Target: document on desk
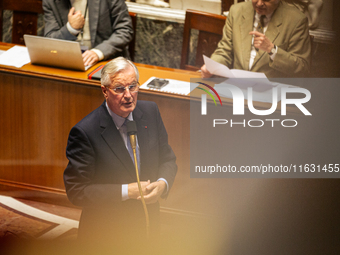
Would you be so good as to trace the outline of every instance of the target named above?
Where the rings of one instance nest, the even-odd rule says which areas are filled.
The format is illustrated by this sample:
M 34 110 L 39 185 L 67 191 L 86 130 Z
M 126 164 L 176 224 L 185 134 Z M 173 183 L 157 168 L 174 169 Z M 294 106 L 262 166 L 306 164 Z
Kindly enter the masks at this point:
M 26 47 L 22 46 L 14 46 L 0 55 L 0 65 L 14 66 L 15 67 L 20 68 L 24 65 L 29 63 L 30 62 L 30 58 Z
M 156 78 L 157 77 L 150 77 L 145 83 L 140 86 L 140 88 L 145 89 L 160 91 L 169 93 L 185 95 L 188 95 L 191 91 L 192 90 L 200 84 L 194 84 L 197 86 L 190 86 L 190 82 L 186 82 L 177 80 L 169 79 L 165 79 L 170 82 L 167 85 L 160 89 L 157 89 L 149 88 L 148 85 L 152 80 Z

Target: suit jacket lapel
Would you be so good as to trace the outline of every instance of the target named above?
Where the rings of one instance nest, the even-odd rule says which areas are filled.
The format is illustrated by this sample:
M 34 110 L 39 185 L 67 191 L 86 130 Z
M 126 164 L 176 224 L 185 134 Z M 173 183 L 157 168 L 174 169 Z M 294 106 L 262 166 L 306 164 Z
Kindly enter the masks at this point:
M 98 22 L 99 16 L 100 0 L 88 0 L 89 18 L 89 23 L 91 42 L 92 46 L 93 46 L 95 42 Z
M 113 121 L 106 108 L 105 103 L 102 106 L 102 110 L 100 113 L 100 125 L 103 129 L 102 133 L 101 135 L 112 151 L 125 167 L 127 171 L 131 176 L 134 180 L 136 177 L 133 163 L 128 151 L 127 150 L 123 140 Z
M 243 21 L 240 25 L 241 37 L 242 38 L 241 43 L 242 41 L 241 47 L 241 51 L 240 51 L 242 55 L 241 58 L 243 60 L 242 65 L 243 70 L 248 70 L 249 68 L 250 55 L 251 47 L 252 36 L 248 34 L 253 28 L 254 16 L 254 12 L 253 8 L 247 8 L 245 12 L 242 15 Z
M 279 7 L 280 7 L 280 4 L 276 11 L 273 15 L 268 25 L 268 28 L 266 32 L 266 35 L 269 40 L 275 44 L 275 41 L 278 36 L 280 33 L 280 28 L 282 24 L 283 19 L 282 14 Z
M 268 27 L 265 34 L 268 39 L 273 43 L 275 44 L 275 41 L 278 36 L 280 32 L 280 27 L 282 24 L 282 15 L 280 7 L 282 3 L 280 2 L 279 6 L 273 14 L 271 19 L 268 25 Z M 253 70 L 256 64 L 266 53 L 265 51 L 259 50 L 259 51 L 256 56 L 253 64 L 252 69 Z

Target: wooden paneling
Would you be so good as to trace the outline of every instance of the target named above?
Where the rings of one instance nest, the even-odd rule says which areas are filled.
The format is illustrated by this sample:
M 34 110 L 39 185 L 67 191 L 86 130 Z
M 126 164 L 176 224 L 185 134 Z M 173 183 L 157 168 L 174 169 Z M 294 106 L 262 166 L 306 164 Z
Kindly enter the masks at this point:
M 6 0 L 2 0 L 0 3 L 0 38 L 2 35 L 2 14 L 3 10 L 9 10 L 13 11 L 13 16 L 12 39 L 12 43 L 20 44 L 24 45 L 24 41 L 23 36 L 24 34 L 37 35 L 37 22 L 39 13 L 43 13 L 42 4 L 42 0 L 24 0 L 20 1 Z
M 230 11 L 229 10 L 232 4 L 234 4 L 234 0 L 222 0 L 221 3 L 221 11 L 222 13 L 226 11 Z
M 63 189 L 64 187 L 62 177 L 63 170 L 67 163 L 65 156 L 65 150 L 69 129 L 90 112 L 103 102 L 100 87 L 95 86 L 91 87 L 86 87 L 63 82 L 32 77 L 28 78 L 24 76 L 0 72 L 0 79 L 3 83 L 0 88 L 0 104 L 1 126 L 0 149 L 1 147 L 0 159 L 0 163 L 2 167 L 1 178 L 31 184 Z
M 23 0 L 19 1 L 7 0 L 2 0 L 1 6 L 3 9 L 17 11 L 22 11 L 34 13 L 43 13 L 42 4 L 42 0 Z
M 181 63 L 180 68 L 187 70 L 198 70 L 204 63 L 203 58 L 203 54 L 209 57 L 214 51 L 218 43 L 222 37 L 223 27 L 225 23 L 226 17 L 224 16 L 200 11 L 192 10 L 187 10 L 186 15 L 183 34 L 183 39 L 181 59 Z M 189 65 L 190 39 L 192 29 L 195 29 L 199 31 L 197 46 L 196 55 L 194 66 Z

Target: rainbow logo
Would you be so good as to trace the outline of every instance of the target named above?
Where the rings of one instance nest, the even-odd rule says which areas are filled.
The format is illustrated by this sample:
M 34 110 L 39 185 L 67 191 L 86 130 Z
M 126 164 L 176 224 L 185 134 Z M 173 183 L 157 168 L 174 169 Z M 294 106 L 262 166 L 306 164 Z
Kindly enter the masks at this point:
M 214 88 L 207 84 L 200 82 L 196 82 L 199 84 L 205 86 L 214 92 L 217 97 L 218 97 L 220 104 L 222 107 L 222 102 L 219 95 Z M 197 87 L 197 88 L 202 90 L 206 92 L 206 93 L 210 95 L 210 96 L 213 100 L 216 106 L 217 106 L 216 100 L 215 99 L 211 93 L 206 89 L 199 87 Z

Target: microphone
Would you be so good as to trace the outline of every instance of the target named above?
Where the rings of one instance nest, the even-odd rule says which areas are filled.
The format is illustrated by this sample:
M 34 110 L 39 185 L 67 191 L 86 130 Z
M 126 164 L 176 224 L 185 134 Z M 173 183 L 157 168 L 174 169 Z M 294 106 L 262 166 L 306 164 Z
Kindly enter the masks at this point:
M 136 122 L 134 121 L 129 121 L 129 123 L 128 121 L 126 125 L 127 127 L 127 133 L 130 139 L 131 147 L 135 155 L 136 145 L 136 137 L 137 131 Z

